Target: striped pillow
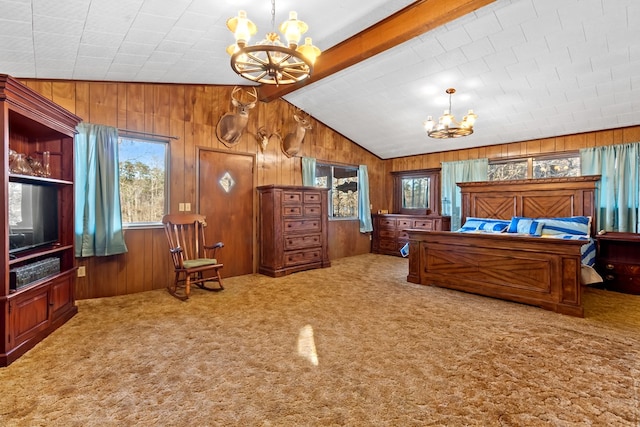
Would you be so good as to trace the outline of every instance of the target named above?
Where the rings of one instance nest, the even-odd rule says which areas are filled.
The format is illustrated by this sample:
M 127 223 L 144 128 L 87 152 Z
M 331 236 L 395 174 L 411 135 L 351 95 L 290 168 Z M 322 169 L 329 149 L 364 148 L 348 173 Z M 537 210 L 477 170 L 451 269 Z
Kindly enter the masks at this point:
M 507 232 L 510 233 L 527 234 L 533 236 L 541 236 L 542 234 L 544 224 L 536 220 L 530 218 L 520 217 L 513 217 L 509 225 Z
M 461 228 L 456 231 L 461 232 L 472 232 L 476 231 L 495 232 L 504 232 L 509 225 L 509 221 L 497 219 L 489 218 L 481 218 L 467 217 L 467 218 L 464 224 Z
M 539 218 L 535 220 L 543 223 L 544 227 L 542 231 L 542 235 L 548 235 L 565 234 L 590 236 L 591 217 L 585 216 L 575 216 L 573 217 L 549 218 Z
M 595 265 L 596 251 L 596 244 L 594 239 L 584 235 L 568 234 L 554 234 L 550 235 L 545 235 L 544 237 L 552 238 L 556 238 L 578 240 L 583 240 L 588 242 L 581 246 L 581 263 L 588 266 L 592 267 Z

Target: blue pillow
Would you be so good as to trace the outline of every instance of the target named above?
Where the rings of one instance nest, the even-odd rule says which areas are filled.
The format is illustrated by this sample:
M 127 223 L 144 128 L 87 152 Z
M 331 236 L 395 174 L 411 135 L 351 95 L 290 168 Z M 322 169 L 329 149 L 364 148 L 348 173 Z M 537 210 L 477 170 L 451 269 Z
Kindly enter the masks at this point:
M 546 235 L 547 237 L 552 238 L 556 238 L 576 240 L 583 240 L 588 242 L 581 246 L 581 263 L 590 267 L 594 267 L 595 263 L 596 253 L 596 243 L 594 239 L 584 235 L 568 234 L 555 234 L 551 235 Z
M 509 225 L 508 229 L 508 233 L 514 233 L 525 234 L 533 236 L 541 236 L 543 230 L 544 224 L 538 220 L 534 220 L 530 218 L 520 217 L 513 217 Z
M 547 218 L 542 218 L 536 219 L 544 224 L 543 234 L 546 235 L 567 234 L 589 236 L 590 234 L 590 228 L 591 218 L 586 216 L 575 216 L 573 217 Z
M 497 219 L 489 218 L 480 218 L 468 217 L 466 221 L 462 227 L 456 231 L 461 232 L 483 231 L 492 232 L 501 232 L 505 231 L 509 224 L 509 221 Z

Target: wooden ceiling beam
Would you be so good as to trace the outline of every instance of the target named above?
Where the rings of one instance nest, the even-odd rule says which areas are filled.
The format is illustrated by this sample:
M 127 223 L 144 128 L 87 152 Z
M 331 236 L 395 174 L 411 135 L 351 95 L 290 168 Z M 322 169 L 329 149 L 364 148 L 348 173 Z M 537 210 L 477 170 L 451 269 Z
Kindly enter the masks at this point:
M 496 0 L 419 0 L 385 19 L 322 53 L 317 60 L 311 77 L 300 83 L 287 85 L 261 85 L 259 92 L 260 101 L 268 102 L 279 98 L 304 86 L 322 79 L 411 39 L 489 4 Z

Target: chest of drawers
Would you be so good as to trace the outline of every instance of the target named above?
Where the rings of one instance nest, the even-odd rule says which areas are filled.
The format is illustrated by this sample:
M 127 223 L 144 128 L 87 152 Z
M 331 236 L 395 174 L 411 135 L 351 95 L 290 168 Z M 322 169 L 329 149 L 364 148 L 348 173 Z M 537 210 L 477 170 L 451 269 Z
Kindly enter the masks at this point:
M 632 233 L 619 233 L 610 232 L 596 236 L 597 244 L 596 269 L 604 279 L 604 283 L 605 288 L 615 291 L 633 294 L 640 294 L 640 234 Z
M 450 217 L 446 216 L 416 215 L 390 214 L 374 214 L 372 217 L 373 226 L 372 241 L 372 252 L 382 254 L 401 256 L 400 250 L 408 241 L 408 236 L 404 229 L 416 229 L 446 231 L 450 230 Z
M 260 209 L 259 220 L 260 256 L 259 273 L 274 277 L 278 277 L 295 272 L 309 269 L 330 267 L 328 252 L 328 232 L 327 189 L 313 187 L 269 185 L 258 187 Z

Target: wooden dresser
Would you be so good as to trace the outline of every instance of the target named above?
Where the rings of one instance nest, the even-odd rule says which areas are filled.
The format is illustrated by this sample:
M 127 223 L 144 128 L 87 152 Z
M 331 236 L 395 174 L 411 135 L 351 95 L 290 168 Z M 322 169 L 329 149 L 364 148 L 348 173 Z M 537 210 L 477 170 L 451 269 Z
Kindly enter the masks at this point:
M 597 244 L 596 268 L 604 280 L 605 289 L 632 294 L 640 294 L 640 234 L 632 233 L 626 233 L 609 232 L 596 236 Z
M 314 187 L 268 185 L 258 187 L 259 199 L 259 236 L 260 252 L 259 273 L 274 277 L 280 277 L 291 273 L 309 269 L 330 267 L 328 252 L 328 190 Z
M 372 253 L 400 256 L 400 249 L 409 241 L 407 233 L 402 230 L 407 229 L 420 229 L 430 231 L 450 231 L 450 216 L 422 215 L 386 214 L 372 214 L 373 227 L 372 242 Z

